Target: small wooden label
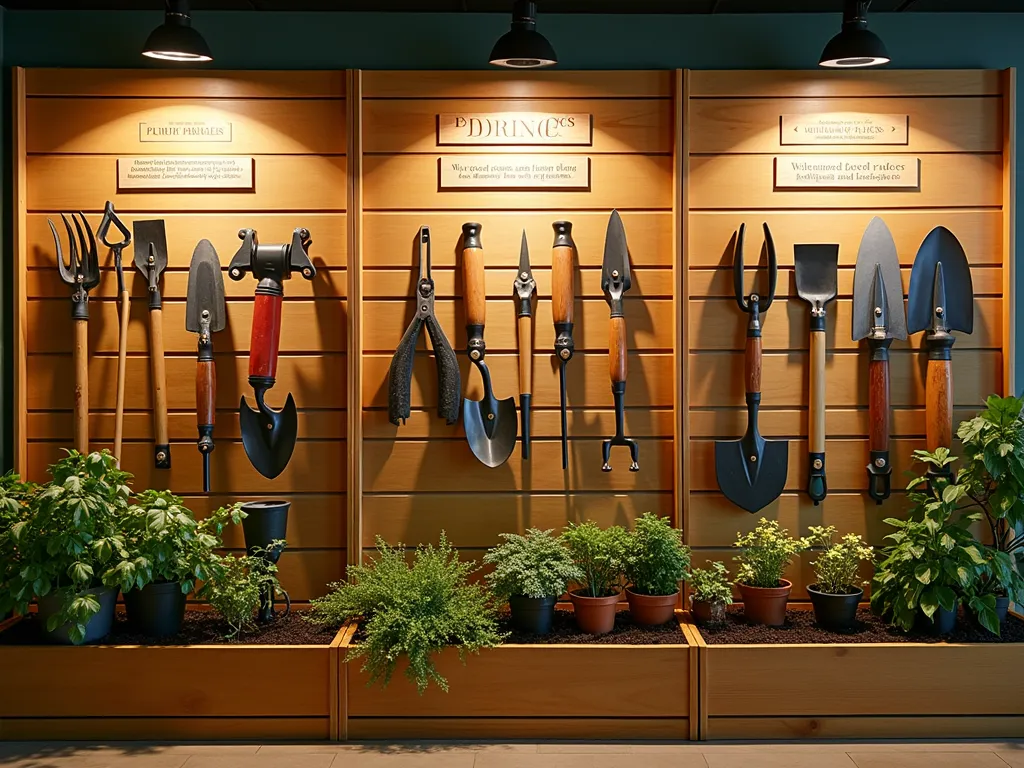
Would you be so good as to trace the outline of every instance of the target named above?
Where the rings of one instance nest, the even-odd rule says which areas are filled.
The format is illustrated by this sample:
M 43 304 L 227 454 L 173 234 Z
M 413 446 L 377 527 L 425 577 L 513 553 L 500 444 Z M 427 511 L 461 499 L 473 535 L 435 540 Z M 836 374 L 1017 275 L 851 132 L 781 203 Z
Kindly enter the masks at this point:
M 545 190 L 549 189 L 590 191 L 590 157 L 582 155 L 456 155 L 439 157 L 439 189 L 444 190 Z
M 591 114 L 531 112 L 498 112 L 494 113 L 445 113 L 437 115 L 437 146 L 469 146 L 480 145 L 503 146 L 536 145 L 565 146 L 592 146 L 592 118 Z
M 907 145 L 909 141 L 909 116 L 897 114 L 877 114 L 848 112 L 781 115 L 781 145 Z
M 166 143 L 232 143 L 232 123 L 224 121 L 194 120 L 161 120 L 163 121 L 139 122 L 139 140 L 143 143 L 161 142 Z
M 117 158 L 118 190 L 250 190 L 254 189 L 254 158 L 233 156 L 146 156 L 142 157 Z
M 776 190 L 827 189 L 901 189 L 918 190 L 920 186 L 920 158 L 897 155 L 886 156 L 874 155 L 793 155 L 775 157 L 775 186 Z

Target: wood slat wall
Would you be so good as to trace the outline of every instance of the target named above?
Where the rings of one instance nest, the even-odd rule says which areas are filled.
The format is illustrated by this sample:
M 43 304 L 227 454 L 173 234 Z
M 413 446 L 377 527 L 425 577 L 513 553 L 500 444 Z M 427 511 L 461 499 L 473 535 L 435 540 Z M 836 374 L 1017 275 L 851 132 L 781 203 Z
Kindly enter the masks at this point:
M 795 534 L 804 534 L 809 525 L 828 524 L 863 535 L 876 546 L 888 531 L 881 518 L 905 514 L 907 503 L 901 489 L 913 449 L 923 447 L 924 361 L 921 333 L 893 345 L 891 368 L 894 411 L 893 496 L 880 508 L 866 495 L 867 433 L 867 355 L 850 337 L 852 278 L 861 236 L 872 216 L 881 215 L 893 233 L 904 270 L 904 293 L 916 250 L 931 228 L 944 224 L 961 239 L 971 264 L 976 297 L 974 335 L 959 334 L 953 355 L 956 420 L 975 413 L 986 395 L 1006 390 L 1011 360 L 1005 322 L 1004 278 L 1010 259 L 1006 222 L 1013 217 L 1005 186 L 1004 81 L 995 72 L 903 72 L 847 73 L 805 72 L 690 72 L 687 297 L 688 324 L 685 344 L 689 435 L 686 468 L 689 486 L 684 527 L 696 564 L 723 558 L 732 569 L 730 548 L 737 531 L 751 530 L 762 516 L 779 520 Z M 714 440 L 738 438 L 747 424 L 743 395 L 743 352 L 746 316 L 737 309 L 732 292 L 732 239 L 741 221 L 747 223 L 746 253 L 757 255 L 762 243 L 761 222 L 768 222 L 777 246 L 780 270 L 778 294 L 764 321 L 764 363 L 761 429 L 766 436 L 790 438 L 789 474 L 783 496 L 754 516 L 730 504 L 717 489 L 714 466 Z M 826 416 L 829 496 L 817 507 L 807 498 L 808 306 L 797 297 L 793 275 L 793 244 L 837 241 L 840 245 L 839 298 L 828 308 Z M 904 154 L 921 158 L 921 190 L 916 192 L 776 191 L 773 187 L 773 156 L 789 154 Z M 907 146 L 783 147 L 780 143 L 780 115 L 828 111 L 906 113 L 910 115 L 910 138 Z M 808 556 L 794 563 L 790 573 L 798 600 L 813 577 Z M 748 270 L 748 291 L 756 277 Z
M 434 542 L 442 528 L 465 557 L 479 558 L 502 532 L 520 532 L 531 526 L 560 529 L 569 520 L 627 524 L 647 509 L 675 516 L 673 348 L 675 344 L 673 269 L 677 252 L 673 227 L 676 124 L 672 73 L 453 73 L 365 72 L 363 78 L 362 318 L 363 473 L 362 534 L 349 545 L 372 548 L 378 535 L 390 542 Z M 437 393 L 434 361 L 423 342 L 414 367 L 411 420 L 394 428 L 387 420 L 387 372 L 394 350 L 412 315 L 416 260 L 414 241 L 419 225 L 431 226 L 437 316 L 458 355 L 466 396 L 480 398 L 480 379 L 464 354 L 466 340 L 459 241 L 463 222 L 482 222 L 488 296 L 486 338 L 495 394 L 500 398 L 518 396 L 516 309 L 512 287 L 518 261 L 521 230 L 526 229 L 538 292 L 534 322 L 533 454 L 526 463 L 517 448 L 505 466 L 489 470 L 470 453 L 461 424 L 450 428 L 436 416 Z M 437 184 L 437 157 L 442 154 L 481 152 L 488 154 L 534 152 L 581 153 L 592 157 L 592 187 L 590 192 L 441 192 Z M 629 473 L 626 455 L 615 450 L 612 473 L 601 472 L 601 440 L 614 433 L 614 420 L 607 359 L 608 308 L 599 284 L 605 231 L 612 207 L 621 210 L 631 251 L 634 285 L 626 300 L 629 358 L 627 432 L 641 440 L 641 472 Z M 552 110 L 594 115 L 592 148 L 437 147 L 436 115 L 450 111 Z M 570 219 L 578 252 L 574 336 L 577 351 L 567 370 L 571 467 L 561 471 L 558 378 L 551 313 L 551 223 Z
M 146 286 L 132 267 L 133 248 L 125 250 L 126 275 L 132 294 L 128 346 L 123 467 L 135 474 L 135 487 L 170 487 L 202 515 L 220 503 L 271 496 L 290 498 L 289 548 L 281 561 L 281 580 L 294 599 L 302 601 L 324 593 L 327 583 L 343 577 L 346 554 L 345 498 L 347 370 L 347 151 L 345 85 L 342 73 L 107 71 L 25 71 L 19 106 L 23 108 L 25 162 L 18 273 L 23 280 L 18 309 L 23 331 L 19 361 L 19 401 L 24 405 L 18 425 L 19 470 L 36 481 L 72 440 L 72 327 L 68 290 L 59 280 L 48 220 L 67 210 L 82 210 L 95 230 L 108 198 L 129 228 L 135 219 L 164 218 L 168 229 L 169 263 L 163 282 L 167 384 L 172 470 L 156 470 L 152 463 L 153 427 Z M 298 277 L 286 282 L 278 381 L 268 400 L 277 407 L 291 391 L 299 408 L 299 440 L 287 470 L 272 482 L 251 468 L 240 440 L 237 410 L 240 396 L 248 395 L 248 353 L 255 279 L 226 280 L 228 327 L 214 337 L 218 375 L 216 449 L 212 456 L 212 496 L 202 494 L 200 455 L 195 446 L 195 361 L 197 337 L 184 328 L 188 267 L 194 246 L 202 237 L 213 241 L 224 269 L 239 246 L 238 229 L 255 228 L 262 243 L 288 242 L 296 226 L 308 227 L 314 241 L 309 253 L 319 272 L 312 283 Z M 116 157 L 171 155 L 236 154 L 256 158 L 254 192 L 117 192 Z M 100 245 L 103 281 L 90 295 L 89 347 L 91 448 L 112 447 L 117 360 L 118 308 L 112 254 Z M 139 122 L 201 118 L 232 122 L 232 143 L 140 143 Z M 228 533 L 228 546 L 244 547 L 240 530 Z

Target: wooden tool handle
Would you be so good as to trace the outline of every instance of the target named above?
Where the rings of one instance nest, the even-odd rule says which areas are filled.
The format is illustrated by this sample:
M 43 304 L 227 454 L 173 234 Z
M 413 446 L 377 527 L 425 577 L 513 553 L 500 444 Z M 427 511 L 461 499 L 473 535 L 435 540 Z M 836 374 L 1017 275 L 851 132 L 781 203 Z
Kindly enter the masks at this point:
M 215 363 L 211 361 L 199 361 L 197 365 L 196 388 L 197 424 L 201 427 L 215 425 L 216 375 Z
M 574 323 L 574 287 L 573 264 L 573 249 L 568 246 L 555 246 L 552 252 L 552 307 L 553 319 L 555 323 Z
M 120 468 L 123 439 L 123 421 L 125 386 L 127 342 L 130 316 L 130 293 L 125 289 L 121 294 L 121 308 L 118 359 L 116 400 L 115 411 L 114 455 Z
M 155 309 L 150 311 L 151 362 L 154 392 L 154 410 L 157 456 L 157 466 L 169 465 L 169 453 L 161 459 L 161 450 L 169 451 L 165 364 L 162 319 L 162 309 Z
M 482 248 L 466 247 L 463 253 L 464 298 L 466 310 L 466 325 L 484 326 L 486 317 L 486 298 L 484 264 L 484 254 Z
M 762 344 L 761 336 L 747 336 L 745 350 L 745 372 L 746 384 L 745 393 L 761 393 Z
M 809 436 L 809 451 L 813 453 L 824 453 L 825 447 L 825 331 L 812 331 L 810 335 L 810 413 Z
M 518 349 L 520 394 L 532 394 L 532 358 L 533 354 L 532 333 L 532 319 L 528 316 L 519 316 L 518 321 Z
M 283 297 L 279 295 L 267 294 L 256 294 L 250 344 L 249 378 L 271 379 L 271 385 L 276 376 L 280 338 Z
M 880 452 L 888 452 L 891 429 L 890 387 L 888 356 L 883 359 L 872 359 L 869 363 L 869 447 L 871 451 Z
M 929 359 L 927 363 L 926 380 L 926 439 L 927 449 L 933 452 L 940 447 L 951 447 L 952 439 L 952 369 L 950 360 L 937 360 Z
M 611 317 L 610 324 L 609 356 L 611 383 L 616 384 L 626 382 L 627 372 L 626 326 L 624 317 Z
M 74 354 L 75 376 L 74 409 L 75 431 L 75 449 L 80 453 L 85 454 L 89 452 L 88 424 L 89 414 L 88 357 L 88 323 L 86 319 L 78 319 L 74 321 L 75 331 Z

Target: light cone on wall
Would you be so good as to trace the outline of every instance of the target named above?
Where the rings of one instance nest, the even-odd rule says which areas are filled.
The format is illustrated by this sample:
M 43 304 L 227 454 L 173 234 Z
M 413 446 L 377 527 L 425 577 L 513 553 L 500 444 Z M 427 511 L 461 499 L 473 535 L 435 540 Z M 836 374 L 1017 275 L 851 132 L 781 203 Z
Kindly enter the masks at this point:
M 834 68 L 862 68 L 882 65 L 890 62 L 890 57 L 882 40 L 867 28 L 867 10 L 870 0 L 846 0 L 844 7 L 842 30 L 827 43 L 819 61 L 819 66 Z
M 493 65 L 511 68 L 536 68 L 554 65 L 557 61 L 557 55 L 548 40 L 540 33 L 536 31 L 536 3 L 525 0 L 516 0 L 513 11 L 513 17 L 510 31 L 505 34 L 497 41 L 492 50 L 489 61 Z
M 212 54 L 208 45 L 200 33 L 192 27 L 188 0 L 166 0 L 165 21 L 150 34 L 143 49 L 143 56 L 156 59 L 185 62 L 206 62 L 212 60 Z

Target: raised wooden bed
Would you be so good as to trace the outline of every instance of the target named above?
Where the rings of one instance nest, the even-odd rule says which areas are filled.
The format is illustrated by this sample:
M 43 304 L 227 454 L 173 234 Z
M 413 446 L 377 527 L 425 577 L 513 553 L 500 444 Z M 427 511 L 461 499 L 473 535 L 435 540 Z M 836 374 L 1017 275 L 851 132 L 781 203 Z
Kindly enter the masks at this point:
M 340 711 L 338 696 L 339 650 L 345 636 L 342 630 L 330 645 L 290 645 L 96 646 L 0 646 L 0 676 L 6 693 L 0 697 L 0 740 L 80 739 L 103 740 L 252 739 L 334 740 L 338 735 Z
M 708 645 L 696 627 L 692 628 L 698 645 L 700 689 L 699 736 L 702 740 L 743 739 L 954 738 L 1018 738 L 1024 736 L 1024 700 L 1017 671 L 1024 668 L 1024 643 L 976 644 L 933 643 Z
M 432 686 L 420 697 L 399 668 L 387 689 L 367 686 L 368 676 L 360 671 L 361 660 L 343 664 L 340 696 L 347 712 L 340 739 L 455 738 L 590 738 L 613 739 L 696 739 L 697 649 L 687 615 L 677 614 L 685 639 L 679 645 L 502 645 L 469 657 L 464 667 L 454 649 L 441 652 L 438 669 L 450 681 L 448 694 Z M 340 648 L 344 660 L 347 642 Z

